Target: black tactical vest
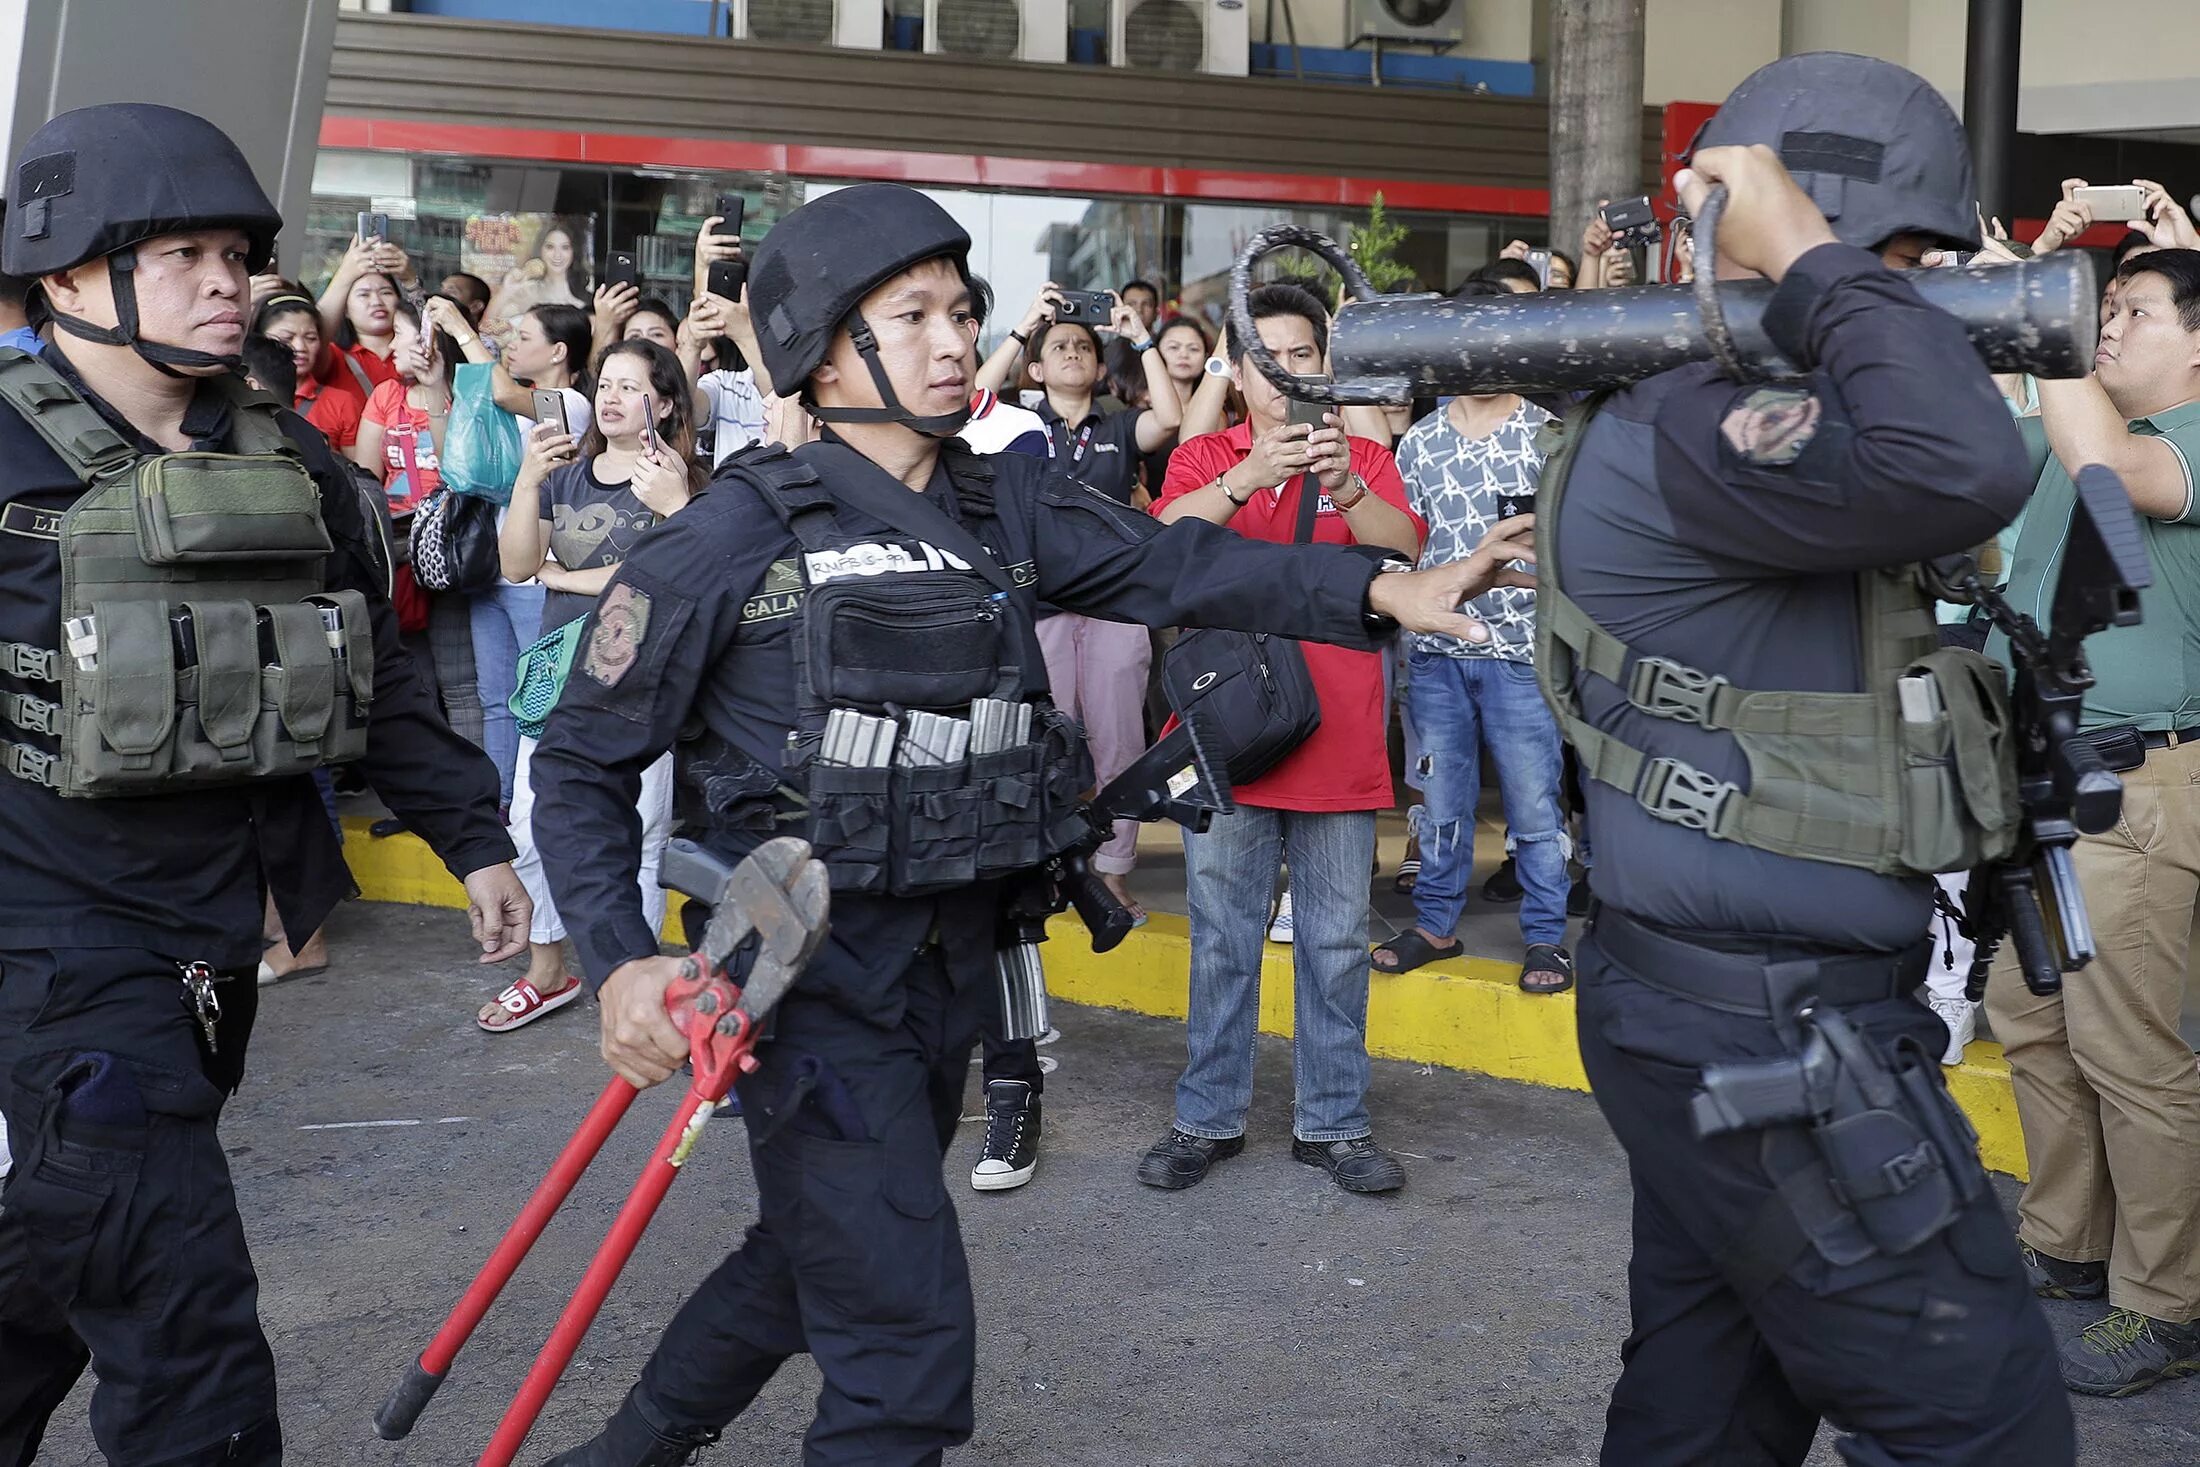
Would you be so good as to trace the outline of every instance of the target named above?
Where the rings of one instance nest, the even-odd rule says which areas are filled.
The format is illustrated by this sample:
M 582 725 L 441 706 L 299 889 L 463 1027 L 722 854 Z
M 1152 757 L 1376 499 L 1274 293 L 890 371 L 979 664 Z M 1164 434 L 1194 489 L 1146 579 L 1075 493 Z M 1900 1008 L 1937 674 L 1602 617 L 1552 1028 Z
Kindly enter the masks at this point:
M 797 719 L 784 753 L 774 821 L 807 837 L 838 891 L 919 896 L 1013 875 L 1081 843 L 1092 828 L 1081 807 L 1094 781 L 1081 726 L 1051 706 L 1033 624 L 1034 594 L 1003 566 L 1012 564 L 983 474 L 966 472 L 976 460 L 952 445 L 945 456 L 964 520 L 957 522 L 931 501 L 887 480 L 889 499 L 875 501 L 827 482 L 883 473 L 842 445 L 824 442 L 801 452 L 750 452 L 720 471 L 751 483 L 800 545 L 801 605 L 793 632 Z M 899 534 L 846 528 L 843 509 L 859 505 L 866 519 L 887 521 Z

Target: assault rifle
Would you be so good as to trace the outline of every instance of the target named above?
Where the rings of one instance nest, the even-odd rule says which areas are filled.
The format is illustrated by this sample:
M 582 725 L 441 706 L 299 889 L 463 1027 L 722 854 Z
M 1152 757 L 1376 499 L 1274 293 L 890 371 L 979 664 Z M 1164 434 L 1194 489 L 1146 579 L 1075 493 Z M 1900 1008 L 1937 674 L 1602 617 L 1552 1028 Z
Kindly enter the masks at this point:
M 1939 906 L 1976 945 L 1966 989 L 1973 1002 L 1982 996 L 1991 964 L 2005 940 L 2013 937 L 2024 982 L 2042 997 L 2060 992 L 2063 974 L 2081 971 L 2097 953 L 2070 852 L 2079 835 L 2107 831 L 2121 816 L 2122 782 L 2094 741 L 2077 730 L 2084 694 L 2096 681 L 2082 647 L 2086 637 L 2108 628 L 2135 626 L 2141 618 L 2139 593 L 2151 584 L 2151 568 L 2134 510 L 2119 476 L 2103 465 L 2081 469 L 2048 631 L 1985 582 L 1973 557 L 1946 557 L 1927 568 L 1942 598 L 1974 605 L 2008 641 L 2014 676 L 2012 700 L 2018 751 L 2020 836 L 2010 855 L 1972 871 L 1960 911 L 1942 895 Z

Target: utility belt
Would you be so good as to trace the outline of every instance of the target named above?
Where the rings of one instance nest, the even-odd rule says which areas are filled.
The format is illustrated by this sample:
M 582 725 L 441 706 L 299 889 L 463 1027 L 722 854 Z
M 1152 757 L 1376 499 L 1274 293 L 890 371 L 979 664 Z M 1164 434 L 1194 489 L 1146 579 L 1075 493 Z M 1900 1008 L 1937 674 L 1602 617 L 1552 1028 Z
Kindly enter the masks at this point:
M 829 583 L 809 592 L 796 640 L 803 712 L 788 768 L 802 791 L 812 849 L 838 891 L 917 896 L 1015 874 L 1077 845 L 1090 829 L 1082 808 L 1095 776 L 1080 724 L 1054 708 L 1023 697 L 1020 625 L 1008 600 L 976 575 L 865 578 Z
M 1808 995 L 1829 1006 L 1852 1006 L 1908 994 L 1926 978 L 1934 950 L 1929 936 L 1895 954 L 1819 953 L 1800 947 L 1743 951 L 1709 947 L 1599 902 L 1593 909 L 1588 923 L 1600 949 L 1643 984 L 1727 1013 L 1771 1020 L 1791 995 Z
M 1639 981 L 1720 1010 L 1770 1020 L 1790 1051 L 1780 1058 L 1707 1066 L 1691 1107 L 1699 1139 L 1758 1131 L 1762 1161 L 1778 1188 L 1725 1262 L 1731 1279 L 1748 1298 L 1785 1272 L 1808 1247 L 1838 1266 L 1911 1252 L 1948 1229 L 1987 1186 L 1973 1127 L 1949 1096 L 1936 1057 L 1907 1036 L 1891 1047 L 1866 1035 L 1844 1009 L 1911 993 L 1930 964 L 1930 940 L 1896 954 L 1824 955 L 1733 952 L 1704 947 L 1604 906 L 1591 918 L 1598 947 Z

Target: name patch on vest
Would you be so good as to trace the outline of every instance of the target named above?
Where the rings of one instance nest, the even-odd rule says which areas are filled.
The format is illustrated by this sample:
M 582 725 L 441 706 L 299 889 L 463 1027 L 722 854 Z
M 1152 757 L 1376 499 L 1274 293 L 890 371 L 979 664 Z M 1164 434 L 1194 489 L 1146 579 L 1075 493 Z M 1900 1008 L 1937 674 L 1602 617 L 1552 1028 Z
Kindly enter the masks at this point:
M 0 531 L 25 537 L 56 541 L 60 538 L 65 511 L 41 508 L 13 501 L 0 510 Z
M 913 548 L 897 543 L 874 543 L 866 542 L 838 550 L 810 552 L 803 557 L 809 584 L 814 586 L 841 579 L 890 574 L 933 573 L 948 570 L 967 571 L 972 568 L 966 560 L 920 541 Z

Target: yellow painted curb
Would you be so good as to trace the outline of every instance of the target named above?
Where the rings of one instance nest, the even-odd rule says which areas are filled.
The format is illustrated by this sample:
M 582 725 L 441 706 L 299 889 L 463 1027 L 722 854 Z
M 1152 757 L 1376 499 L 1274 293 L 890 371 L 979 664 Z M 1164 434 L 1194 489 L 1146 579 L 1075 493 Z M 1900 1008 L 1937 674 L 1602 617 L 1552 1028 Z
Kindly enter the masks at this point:
M 1576 1045 L 1574 995 L 1532 996 L 1517 987 L 1518 964 L 1463 956 L 1403 974 L 1371 973 L 1367 1044 L 1373 1055 L 1582 1092 L 1588 1088 Z M 1156 912 L 1113 953 L 1094 955 L 1082 924 L 1071 915 L 1055 919 L 1044 952 L 1049 993 L 1063 1001 L 1179 1019 L 1187 1012 L 1190 947 L 1187 918 Z M 368 900 L 463 907 L 463 890 L 415 836 L 369 839 L 363 820 L 347 820 L 347 858 Z M 1979 1132 L 1982 1157 L 1990 1168 L 2022 1178 L 2028 1175 L 2008 1068 L 1997 1045 L 1981 1040 L 1969 1047 L 1964 1064 L 1947 1072 L 1951 1090 Z M 1292 1032 L 1293 987 L 1290 948 L 1270 943 L 1264 952 L 1259 1019 L 1261 1032 L 1288 1037 Z

